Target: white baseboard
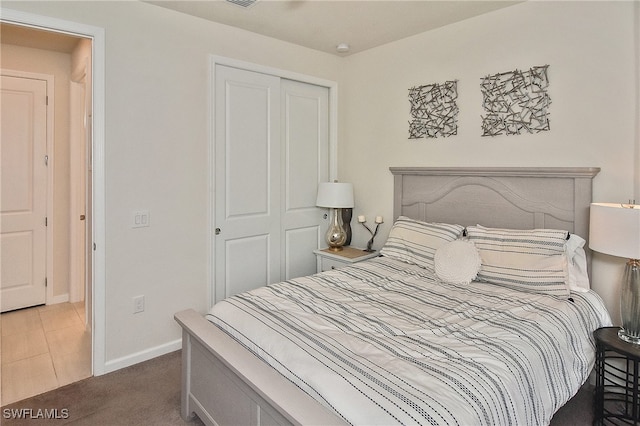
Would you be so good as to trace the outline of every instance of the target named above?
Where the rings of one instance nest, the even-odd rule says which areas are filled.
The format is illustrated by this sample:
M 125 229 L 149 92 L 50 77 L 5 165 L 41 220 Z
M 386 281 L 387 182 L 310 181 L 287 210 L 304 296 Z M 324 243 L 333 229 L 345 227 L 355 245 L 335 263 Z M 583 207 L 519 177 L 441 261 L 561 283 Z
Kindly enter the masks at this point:
M 109 373 L 142 362 L 149 360 L 168 353 L 176 351 L 182 348 L 182 339 L 177 339 L 177 340 L 161 345 L 109 361 L 105 362 L 105 370 L 103 374 Z
M 69 302 L 69 294 L 67 293 L 51 297 L 51 300 L 47 300 L 46 304 L 48 305 L 52 305 L 56 304 Z

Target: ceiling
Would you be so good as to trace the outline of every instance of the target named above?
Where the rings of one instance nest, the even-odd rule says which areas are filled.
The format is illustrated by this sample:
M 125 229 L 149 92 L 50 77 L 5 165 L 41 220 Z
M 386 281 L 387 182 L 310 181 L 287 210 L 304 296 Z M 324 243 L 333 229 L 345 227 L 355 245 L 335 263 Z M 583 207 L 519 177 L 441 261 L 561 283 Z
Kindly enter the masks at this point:
M 512 5 L 524 1 L 445 0 L 259 0 L 247 9 L 223 0 L 161 0 L 145 2 L 208 20 L 240 28 L 260 34 L 329 53 L 341 55 L 352 54 Z M 341 43 L 347 43 L 350 47 L 348 52 L 337 52 L 336 47 Z
M 515 4 L 525 0 L 510 1 L 504 0 L 487 1 L 483 0 L 265 0 L 259 0 L 246 9 L 223 0 L 161 0 L 145 2 L 223 24 L 228 25 L 321 51 L 342 56 L 359 52 L 391 42 Z M 70 53 L 80 38 L 63 34 L 43 31 L 2 23 L 0 29 L 2 43 Z M 341 43 L 347 43 L 350 47 L 348 52 L 337 52 L 336 47 Z

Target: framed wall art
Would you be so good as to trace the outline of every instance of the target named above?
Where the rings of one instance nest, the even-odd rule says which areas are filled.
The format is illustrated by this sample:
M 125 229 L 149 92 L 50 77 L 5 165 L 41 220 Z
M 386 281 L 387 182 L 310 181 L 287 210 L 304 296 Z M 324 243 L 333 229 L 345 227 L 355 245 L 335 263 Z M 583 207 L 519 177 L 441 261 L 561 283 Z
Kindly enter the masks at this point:
M 548 92 L 549 84 L 548 71 L 549 65 L 535 66 L 526 71 L 517 70 L 485 76 L 481 81 L 481 90 L 483 97 L 482 136 L 513 135 L 528 133 L 537 133 L 550 130 L 549 107 L 551 100 Z
M 457 81 L 453 80 L 440 84 L 437 83 L 413 87 L 409 89 L 409 96 L 411 120 L 409 122 L 409 139 L 432 138 L 453 136 L 457 134 L 457 127 L 458 107 L 457 100 L 458 96 L 457 89 Z

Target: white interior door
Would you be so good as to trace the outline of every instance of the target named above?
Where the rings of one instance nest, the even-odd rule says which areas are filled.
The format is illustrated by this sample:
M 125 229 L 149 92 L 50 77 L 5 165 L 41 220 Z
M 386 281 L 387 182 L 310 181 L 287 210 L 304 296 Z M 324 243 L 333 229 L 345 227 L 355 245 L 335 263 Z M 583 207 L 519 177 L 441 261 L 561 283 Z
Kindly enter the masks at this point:
M 215 226 L 220 231 L 215 237 L 215 299 L 218 301 L 240 292 L 256 288 L 280 280 L 280 233 L 280 195 L 278 190 L 280 179 L 280 130 L 278 125 L 272 125 L 280 122 L 280 81 L 278 77 L 217 65 L 215 72 Z
M 86 148 L 85 91 L 85 82 L 70 81 L 70 180 L 71 184 L 70 197 L 71 208 L 70 213 L 70 268 L 69 301 L 73 303 L 85 300 L 86 254 L 86 235 L 85 220 L 87 211 L 86 206 Z
M 282 118 L 282 160 L 284 175 L 282 190 L 282 229 L 284 234 L 282 240 L 282 279 L 290 279 L 315 273 L 317 269 L 316 259 L 313 251 L 321 245 L 328 221 L 323 219 L 324 210 L 316 207 L 317 183 L 329 180 L 329 152 L 328 113 L 329 88 L 290 80 L 282 80 L 281 98 Z
M 46 100 L 47 82 L 42 80 L 5 76 L 1 76 L 0 147 L 0 302 L 1 312 L 46 303 L 46 246 L 47 172 L 45 160 L 46 152 Z
M 92 137 L 93 133 L 93 115 L 92 110 L 93 94 L 91 90 L 85 90 L 86 99 L 85 104 L 86 111 L 85 112 L 85 162 L 86 168 L 85 191 L 85 205 L 86 209 L 85 226 L 85 260 L 85 321 L 87 330 L 93 330 L 93 207 L 93 160 L 92 153 L 93 141 Z M 91 87 L 90 80 L 85 87 Z

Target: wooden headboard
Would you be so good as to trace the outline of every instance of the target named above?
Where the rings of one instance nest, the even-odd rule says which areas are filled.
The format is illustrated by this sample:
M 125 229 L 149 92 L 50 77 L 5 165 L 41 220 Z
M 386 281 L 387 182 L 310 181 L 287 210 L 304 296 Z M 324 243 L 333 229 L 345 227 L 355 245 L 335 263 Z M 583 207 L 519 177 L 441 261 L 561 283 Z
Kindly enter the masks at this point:
M 592 179 L 600 172 L 599 168 L 440 168 L 393 167 L 389 169 L 394 176 L 394 219 L 401 215 L 424 221 L 456 223 L 466 226 L 479 224 L 490 227 L 522 229 L 543 228 L 565 229 L 588 240 L 589 208 L 592 198 Z

